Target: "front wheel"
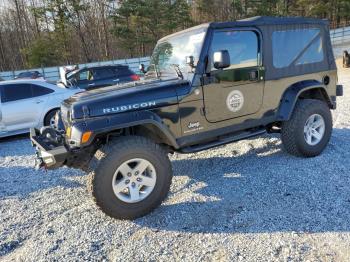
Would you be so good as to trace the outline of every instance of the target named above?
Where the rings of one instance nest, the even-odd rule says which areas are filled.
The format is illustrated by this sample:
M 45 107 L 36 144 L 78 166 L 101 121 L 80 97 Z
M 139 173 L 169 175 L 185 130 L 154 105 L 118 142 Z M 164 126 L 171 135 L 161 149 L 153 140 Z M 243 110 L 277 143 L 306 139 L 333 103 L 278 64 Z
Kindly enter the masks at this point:
M 55 122 L 56 124 L 55 120 L 57 112 L 61 111 L 59 109 L 55 109 L 51 111 L 45 116 L 44 122 L 44 126 L 49 126 L 53 128 L 55 128 Z
M 112 217 L 120 219 L 134 219 L 147 214 L 160 205 L 167 195 L 170 188 L 172 177 L 172 168 L 166 151 L 163 147 L 144 137 L 131 136 L 129 137 L 122 137 L 111 144 L 97 151 L 91 163 L 90 188 L 96 203 L 104 213 Z
M 322 153 L 322 152 L 327 145 L 331 136 L 332 130 L 332 116 L 329 108 L 325 102 L 319 100 L 309 99 L 305 99 L 303 100 L 298 100 L 293 113 L 291 119 L 282 124 L 281 137 L 283 145 L 287 152 L 295 156 L 312 157 L 316 156 Z

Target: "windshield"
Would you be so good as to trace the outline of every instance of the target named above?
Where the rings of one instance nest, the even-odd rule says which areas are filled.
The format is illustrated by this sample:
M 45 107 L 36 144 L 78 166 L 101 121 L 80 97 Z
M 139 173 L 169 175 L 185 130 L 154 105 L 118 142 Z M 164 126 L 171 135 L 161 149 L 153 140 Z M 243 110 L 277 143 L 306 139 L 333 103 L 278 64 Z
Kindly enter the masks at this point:
M 174 65 L 178 66 L 185 78 L 190 71 L 190 67 L 186 63 L 186 57 L 193 56 L 194 60 L 194 66 L 198 63 L 199 58 L 205 35 L 207 28 L 199 28 L 201 29 L 196 29 L 167 38 L 159 42 L 156 46 L 151 57 L 147 75 L 156 75 L 156 69 L 161 77 L 166 75 L 170 75 L 172 76 L 176 75 L 176 69 L 174 69 Z
M 74 70 L 72 71 L 67 73 L 66 75 L 66 79 L 68 79 L 68 80 L 72 78 L 79 70 Z

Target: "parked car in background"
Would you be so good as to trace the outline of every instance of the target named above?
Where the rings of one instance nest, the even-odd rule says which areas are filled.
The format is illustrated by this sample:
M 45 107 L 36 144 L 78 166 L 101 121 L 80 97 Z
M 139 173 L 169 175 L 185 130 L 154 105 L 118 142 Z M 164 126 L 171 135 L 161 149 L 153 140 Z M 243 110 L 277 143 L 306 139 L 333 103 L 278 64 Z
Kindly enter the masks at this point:
M 92 89 L 99 88 L 127 82 L 136 81 L 140 79 L 138 75 L 136 74 L 125 65 L 107 65 L 109 66 L 88 67 L 71 71 L 66 74 L 67 85 L 78 87 L 82 89 Z
M 17 75 L 14 79 L 44 79 L 43 75 L 40 72 L 36 71 L 26 71 L 28 72 L 23 72 Z
M 55 85 L 42 80 L 12 80 L 10 81 L 4 81 L 0 82 L 0 137 L 2 137 L 29 132 L 29 128 L 35 127 L 38 128 L 45 126 L 53 125 L 56 113 L 60 108 L 61 102 L 65 99 L 80 91 L 79 89 L 71 89 L 61 88 Z

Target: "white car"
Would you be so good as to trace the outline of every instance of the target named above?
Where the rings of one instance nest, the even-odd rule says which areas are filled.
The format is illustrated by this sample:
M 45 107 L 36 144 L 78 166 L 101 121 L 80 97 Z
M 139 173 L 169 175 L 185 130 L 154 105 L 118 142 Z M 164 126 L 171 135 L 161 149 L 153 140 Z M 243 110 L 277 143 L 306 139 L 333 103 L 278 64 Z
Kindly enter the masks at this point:
M 29 128 L 35 127 L 38 128 L 45 126 L 53 125 L 56 112 L 60 109 L 60 105 L 63 100 L 68 98 L 74 94 L 82 91 L 79 89 L 70 89 L 59 87 L 44 80 L 13 80 L 9 81 L 4 81 L 0 82 L 0 137 L 9 136 L 29 132 Z

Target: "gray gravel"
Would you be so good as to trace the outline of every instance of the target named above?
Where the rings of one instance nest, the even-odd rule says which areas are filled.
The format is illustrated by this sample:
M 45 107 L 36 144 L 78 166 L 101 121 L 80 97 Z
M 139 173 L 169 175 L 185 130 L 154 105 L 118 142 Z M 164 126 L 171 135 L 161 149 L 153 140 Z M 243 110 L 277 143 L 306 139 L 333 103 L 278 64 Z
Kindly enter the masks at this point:
M 340 82 L 345 84 L 345 97 L 338 99 L 338 108 L 334 115 L 334 131 L 329 146 L 321 156 L 310 159 L 295 158 L 285 153 L 281 148 L 279 136 L 265 136 L 190 155 L 173 155 L 172 160 L 175 175 L 170 195 L 166 202 L 152 214 L 133 222 L 113 220 L 98 211 L 85 188 L 87 176 L 80 171 L 66 168 L 47 172 L 32 169 L 34 154 L 27 138 L 0 139 L 0 260 L 6 261 L 91 260 L 133 261 L 154 260 L 187 260 L 200 261 L 204 260 L 295 261 L 350 261 L 350 119 L 350 69 L 341 71 Z

